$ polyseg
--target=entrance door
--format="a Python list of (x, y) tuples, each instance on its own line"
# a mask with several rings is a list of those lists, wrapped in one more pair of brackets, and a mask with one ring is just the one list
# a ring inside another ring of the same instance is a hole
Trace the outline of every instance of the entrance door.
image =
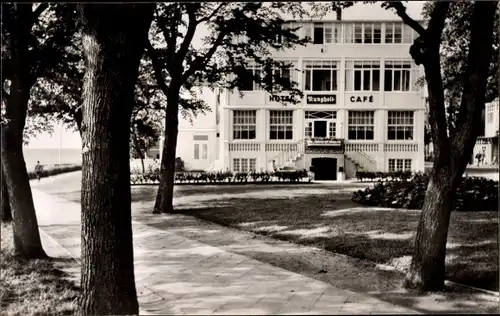
[(314, 123), (314, 133), (313, 137), (321, 137), (326, 138), (327, 136), (327, 121), (319, 120), (315, 120)]
[(315, 180), (336, 180), (337, 172), (337, 158), (325, 158), (312, 158), (311, 163), (313, 167), (313, 170), (315, 174)]

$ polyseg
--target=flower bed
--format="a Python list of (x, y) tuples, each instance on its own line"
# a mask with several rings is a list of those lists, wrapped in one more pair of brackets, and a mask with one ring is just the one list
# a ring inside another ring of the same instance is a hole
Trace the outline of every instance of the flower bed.
[[(176, 172), (174, 180), (174, 184), (233, 184), (282, 183), (307, 183), (312, 181), (312, 174), (304, 170), (296, 170), (298, 171), (274, 172), (262, 172), (240, 173), (233, 173), (229, 171), (223, 172)], [(131, 184), (134, 185), (155, 184), (159, 184), (160, 176), (159, 168), (151, 168), (145, 173), (141, 173), (134, 170), (131, 175)]]
[[(422, 208), (429, 179), (428, 175), (419, 173), (414, 175), (411, 179), (402, 181), (392, 181), (380, 182), (372, 188), (356, 191), (352, 197), (353, 201), (364, 205), (408, 209), (420, 209)], [(456, 193), (451, 210), (458, 211), (498, 211), (498, 182), (483, 178), (465, 177), (462, 182)]]

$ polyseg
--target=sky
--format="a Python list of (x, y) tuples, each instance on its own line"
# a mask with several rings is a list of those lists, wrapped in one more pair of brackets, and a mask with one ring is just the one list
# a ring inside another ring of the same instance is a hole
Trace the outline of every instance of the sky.
[[(79, 133), (66, 130), (61, 126), (56, 126), (53, 134), (44, 133), (31, 140), (27, 148), (59, 148), (59, 144), (63, 148), (81, 148), (81, 139)], [(343, 10), (342, 17), (343, 20), (401, 20), (392, 10), (386, 10), (380, 7), (380, 4), (355, 4), (353, 7)], [(409, 1), (405, 4), (407, 8), (407, 14), (414, 19), (421, 19), (421, 12), (425, 1)], [(336, 15), (334, 12), (324, 17), (325, 20), (332, 20), (336, 19)], [(202, 33), (197, 36), (199, 39), (207, 35)]]

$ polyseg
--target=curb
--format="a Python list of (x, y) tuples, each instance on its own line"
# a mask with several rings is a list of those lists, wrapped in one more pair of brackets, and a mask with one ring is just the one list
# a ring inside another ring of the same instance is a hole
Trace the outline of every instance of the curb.
[[(64, 247), (51, 236), (41, 228), (39, 226), (39, 231), (49, 240), (53, 243), (64, 252), (68, 254), (77, 264), (77, 265), (81, 267), (80, 260), (75, 257)], [(151, 313), (139, 307), (139, 314), (137, 315), (156, 315), (153, 313)], [(141, 287), (150, 291), (153, 292), (152, 290), (142, 285), (138, 286)], [(137, 288), (137, 283), (136, 286)]]

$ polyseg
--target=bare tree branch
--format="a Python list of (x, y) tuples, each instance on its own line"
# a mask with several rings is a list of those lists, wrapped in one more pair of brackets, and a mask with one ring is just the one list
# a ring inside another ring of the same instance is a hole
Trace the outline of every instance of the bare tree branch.
[[(156, 9), (156, 22), (162, 33), (165, 39), (167, 46), (166, 55), (167, 61), (166, 68), (171, 74), (172, 70), (171, 65), (175, 64), (174, 63), (175, 55), (175, 51), (177, 43), (177, 37), (178, 23), (176, 23), (176, 19), (171, 19), (173, 20), (170, 25), (170, 32), (168, 28), (167, 28), (164, 20)], [(175, 8), (175, 11), (171, 13), (178, 17), (179, 12), (178, 8)]]
[(209, 21), (225, 6), (229, 3), (225, 2), (222, 2), (217, 8), (215, 8), (211, 14), (205, 17), (198, 20), (198, 23), (201, 23)]
[(431, 128), (431, 133), (435, 151), (437, 157), (444, 157), (443, 155), (439, 155), (437, 151), (445, 152), (449, 152), (450, 148), (450, 144), (447, 132), (446, 116), (444, 104), (444, 94), (441, 71), (439, 48), (441, 36), (445, 25), (446, 16), (450, 5), (450, 1), (441, 1), (436, 4), (431, 16), (428, 28), (426, 33), (433, 36), (429, 37), (427, 35), (424, 41), (416, 41), (413, 45), (423, 45), (422, 50), (424, 57), (424, 61), (425, 75), (427, 83), (429, 95), (429, 124)]
[(148, 40), (146, 44), (146, 49), (148, 54), (152, 61), (152, 65), (154, 70), (154, 75), (159, 88), (160, 88), (166, 96), (169, 89), (169, 87), (166, 83), (165, 79), (162, 74), (162, 65), (154, 48), (149, 40)]
[(176, 55), (175, 59), (176, 65), (173, 66), (178, 69), (183, 70), (182, 66), (182, 62), (183, 62), (187, 54), (197, 28), (198, 24), (196, 20), (195, 11), (196, 9), (191, 5), (186, 4), (187, 11), (189, 19), (187, 32), (184, 38)]
[(401, 1), (393, 1), (395, 2), (390, 2), (387, 4), (387, 8), (392, 8), (396, 10), (396, 14), (402, 19), (405, 24), (409, 26), (416, 31), (419, 35), (423, 35), (425, 34), (425, 30), (421, 24), (415, 20), (410, 17), (409, 16), (406, 12), (406, 8), (405, 5), (403, 5)]
[(191, 76), (197, 71), (205, 68), (205, 67), (213, 56), (219, 46), (221, 45), (224, 38), (230, 31), (226, 28), (220, 32), (217, 38), (214, 42), (212, 46), (206, 54), (196, 57), (189, 69), (183, 74), (182, 79), (184, 81), (188, 79)]

